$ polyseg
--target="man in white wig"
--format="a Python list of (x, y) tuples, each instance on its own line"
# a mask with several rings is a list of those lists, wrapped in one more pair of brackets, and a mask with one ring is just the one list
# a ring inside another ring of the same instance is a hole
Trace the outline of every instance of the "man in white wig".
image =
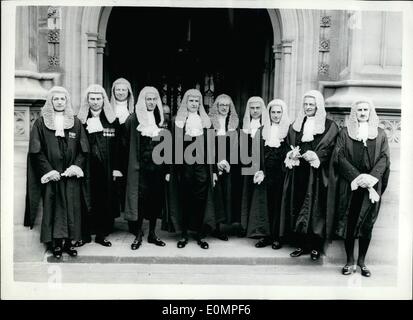
[(129, 149), (129, 157), (127, 177), (125, 213), (125, 218), (128, 222), (130, 232), (134, 234), (135, 238), (131, 245), (131, 250), (136, 250), (142, 245), (142, 238), (144, 234), (142, 228), (144, 218), (149, 220), (149, 232), (147, 241), (158, 246), (165, 246), (165, 243), (157, 237), (155, 231), (157, 219), (161, 217), (165, 204), (165, 198), (164, 193), (167, 164), (155, 164), (152, 155), (154, 149), (161, 141), (155, 138), (159, 136), (162, 130), (164, 120), (162, 103), (157, 88), (146, 86), (140, 91), (135, 110), (126, 121), (124, 134), (125, 144)]
[(316, 261), (320, 258), (326, 234), (326, 206), (329, 163), (338, 132), (338, 127), (334, 122), (326, 118), (326, 112), (324, 106), (324, 99), (320, 91), (312, 90), (304, 94), (302, 107), (298, 111), (297, 117), (290, 129), (286, 141), (291, 149), (286, 155), (285, 164), (288, 169), (286, 173), (283, 194), (281, 214), (281, 236), (286, 235), (294, 236), (297, 249), (290, 254), (291, 257), (297, 257), (311, 252), (311, 259)]
[[(123, 126), (130, 114), (134, 112), (134, 98), (131, 86), (129, 81), (123, 78), (119, 78), (113, 82), (111, 90), (111, 97), (110, 101), (116, 116), (115, 122), (118, 122), (122, 129)], [(116, 182), (119, 193), (119, 197), (122, 211), (124, 210), (125, 196), (126, 181), (125, 177), (117, 177)], [(127, 156), (122, 156), (119, 160), (119, 168), (121, 173), (126, 173), (127, 167)], [(128, 149), (126, 149), (122, 145), (115, 147), (121, 155), (126, 155)], [(122, 140), (118, 139), (116, 140), (119, 142)]]
[[(240, 172), (238, 162), (238, 129), (239, 119), (233, 102), (230, 96), (221, 93), (216, 99), (209, 111), (209, 115), (211, 122), (216, 134), (215, 143), (215, 155), (218, 171), (218, 180), (214, 189), (215, 211), (217, 225), (212, 235), (222, 240), (227, 241), (228, 237), (221, 229), (220, 224), (225, 224), (240, 223), (240, 214), (239, 216), (240, 200), (239, 179)], [(235, 161), (232, 164), (231, 160)]]
[(115, 183), (116, 178), (123, 175), (119, 170), (119, 157), (122, 156), (116, 148), (120, 145), (117, 140), (120, 139), (119, 124), (115, 121), (116, 115), (109, 101), (105, 91), (99, 84), (93, 84), (86, 89), (81, 106), (78, 113), (78, 117), (84, 126), (87, 133), (90, 146), (90, 178), (91, 214), (90, 219), (85, 224), (83, 241), (80, 241), (75, 245), (80, 246), (87, 242), (91, 241), (90, 234), (96, 233), (95, 242), (107, 247), (111, 247), (111, 242), (105, 238), (113, 231), (114, 219), (120, 215), (120, 204)]
[(110, 101), (113, 108), (116, 116), (116, 120), (119, 121), (119, 124), (124, 124), (129, 116), (134, 110), (134, 98), (130, 83), (129, 81), (123, 78), (119, 78), (113, 82), (111, 90), (111, 99)]
[(35, 121), (31, 131), (27, 163), (27, 182), (26, 205), (24, 225), (33, 228), (40, 201), (43, 197), (43, 212), (41, 226), (40, 239), (42, 243), (46, 243), (52, 251), (54, 256), (60, 260), (63, 251), (72, 256), (76, 256), (77, 252), (72, 245), (71, 240), (81, 240), (81, 218), (83, 210), (88, 211), (90, 204), (84, 183), (87, 175), (87, 158), (89, 147), (86, 134), (79, 120), (74, 116), (68, 92), (63, 87), (54, 87), (49, 90), (46, 101), (41, 111), (41, 116)]
[[(169, 197), (168, 228), (177, 232), (181, 232), (181, 238), (177, 244), (177, 248), (184, 248), (188, 242), (188, 231), (194, 231), (197, 244), (203, 249), (209, 249), (209, 244), (203, 239), (209, 231), (217, 226), (214, 214), (213, 193), (213, 186), (217, 178), (215, 165), (209, 164), (208, 158), (210, 154), (207, 136), (207, 129), (211, 127), (211, 122), (202, 103), (202, 94), (196, 89), (189, 89), (185, 93), (173, 124), (174, 144), (174, 164), (171, 168), (169, 188)], [(202, 147), (195, 150), (197, 154), (195, 161), (189, 161), (187, 152), (183, 153), (186, 149), (190, 150), (195, 145), (202, 145)], [(183, 159), (183, 163), (179, 164), (178, 153)]]
[(347, 262), (342, 271), (343, 275), (348, 275), (356, 271), (354, 256), (355, 239), (359, 238), (359, 251), (357, 263), (363, 276), (369, 277), (371, 273), (364, 263), (371, 237), (374, 224), (378, 216), (382, 195), (386, 189), (389, 177), (390, 167), (390, 156), (387, 136), (383, 129), (379, 128), (379, 120), (373, 102), (369, 99), (358, 99), (352, 104), (349, 118), (347, 122), (347, 127), (342, 129), (338, 137), (332, 160), (329, 186), (327, 220), (330, 240), (335, 235), (344, 240)]
[(270, 120), (267, 138), (265, 142), (264, 150), (267, 191), (268, 211), (272, 244), (272, 248), (276, 250), (282, 247), (280, 236), (280, 214), (284, 180), (286, 168), (285, 169), (284, 160), (289, 148), (285, 140), (289, 130), (290, 124), (287, 105), (283, 100), (278, 99), (274, 99), (267, 105), (267, 111), (269, 114)]
[(269, 124), (270, 120), (265, 104), (262, 98), (253, 96), (247, 102), (243, 120), (243, 127), (240, 133), (240, 142), (241, 156), (246, 152), (242, 150), (248, 150), (248, 154), (252, 155), (252, 163), (247, 165), (253, 167), (252, 175), (245, 175), (243, 179), (243, 186), (241, 210), (241, 224), (247, 237), (261, 239), (254, 245), (258, 248), (264, 247), (270, 244), (270, 232), (268, 216), (267, 197), (264, 158), (264, 142), (268, 137)]

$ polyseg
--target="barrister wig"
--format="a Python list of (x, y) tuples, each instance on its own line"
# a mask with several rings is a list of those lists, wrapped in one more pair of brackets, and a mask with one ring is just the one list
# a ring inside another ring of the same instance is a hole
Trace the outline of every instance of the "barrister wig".
[(134, 105), (134, 98), (133, 93), (131, 87), (131, 85), (129, 81), (123, 78), (119, 78), (112, 84), (111, 93), (111, 97), (110, 102), (113, 108), (115, 107), (116, 100), (115, 95), (115, 87), (120, 84), (122, 84), (126, 85), (129, 93), (128, 100), (128, 109), (129, 113), (133, 113)]
[(45, 104), (44, 105), (41, 110), (41, 116), (43, 116), (45, 125), (48, 129), (52, 130), (56, 130), (54, 113), (55, 114), (52, 101), (53, 98), (56, 93), (61, 93), (65, 94), (66, 98), (66, 104), (65, 108), (63, 112), (64, 120), (64, 124), (63, 122), (64, 129), (71, 129), (74, 125), (74, 116), (72, 107), (69, 93), (65, 88), (58, 86), (53, 86), (48, 92)]
[(261, 114), (261, 118), (260, 120), (262, 128), (262, 135), (265, 140), (269, 137), (269, 133), (270, 121), (269, 114), (267, 111), (264, 101), (261, 97), (255, 96), (253, 96), (248, 99), (245, 110), (243, 120), (243, 131), (248, 134), (252, 133), (251, 132), (251, 125), (250, 104), (256, 102), (260, 103), (262, 112)]
[(89, 104), (88, 99), (90, 93), (95, 93), (102, 94), (104, 102), (102, 108), (108, 122), (111, 123), (115, 121), (116, 115), (110, 103), (106, 93), (103, 87), (97, 84), (93, 84), (88, 87), (84, 93), (83, 97), (84, 97), (77, 116), (83, 125), (86, 123), (89, 113), (90, 108)]
[(370, 112), (368, 122), (368, 139), (374, 139), (377, 137), (378, 133), (379, 118), (375, 110), (375, 107), (371, 99), (365, 98), (367, 99), (359, 99), (355, 100), (352, 104), (350, 114), (347, 123), (347, 127), (348, 133), (351, 138), (355, 140), (359, 140), (358, 138), (359, 128), (359, 124), (356, 113), (358, 104), (363, 103), (368, 103)]
[(220, 127), (220, 123), (218, 119), (219, 118), (218, 103), (223, 99), (228, 99), (230, 103), (230, 105), (229, 112), (227, 117), (229, 117), (228, 122), (228, 128), (222, 128), (229, 131), (235, 131), (238, 127), (239, 123), (239, 119), (235, 109), (235, 107), (231, 97), (225, 94), (220, 94), (216, 99), (209, 111), (209, 116), (211, 120), (213, 126), (215, 130), (217, 130), (221, 129)]
[[(288, 108), (286, 104), (283, 100), (279, 99), (274, 99), (268, 103), (267, 110), (270, 120), (268, 124), (270, 128), (271, 124), (271, 119), (270, 114), (272, 107), (277, 106), (281, 106), (282, 110), (282, 115), (281, 119), (279, 123), (279, 139), (283, 139), (287, 136), (290, 124), (291, 124), (289, 117), (288, 110)], [(268, 133), (269, 131), (271, 129), (268, 129)]]
[(302, 106), (299, 109), (298, 114), (294, 123), (293, 124), (293, 128), (296, 132), (300, 132), (302, 128), (303, 122), (305, 117), (304, 106), (304, 101), (306, 97), (313, 97), (316, 102), (316, 112), (314, 116), (314, 128), (313, 135), (322, 134), (325, 130), (326, 111), (325, 110), (324, 98), (320, 92), (316, 90), (310, 90), (304, 94)]
[(189, 112), (187, 108), (189, 96), (199, 97), (199, 107), (198, 112), (201, 119), (203, 128), (211, 128), (211, 121), (204, 109), (202, 95), (200, 91), (196, 89), (188, 89), (185, 93), (182, 99), (181, 104), (177, 112), (177, 115), (175, 119), (175, 123), (179, 128), (183, 128), (188, 117)]
[(157, 99), (157, 107), (160, 117), (160, 121), (158, 125), (160, 127), (162, 127), (164, 120), (164, 115), (162, 103), (158, 90), (154, 87), (146, 86), (140, 91), (136, 105), (135, 110), (139, 124), (137, 128), (138, 131), (146, 131), (148, 128), (148, 126), (153, 126), (149, 122), (148, 115), (148, 111), (146, 105), (145, 99), (147, 94), (151, 93), (155, 95)]

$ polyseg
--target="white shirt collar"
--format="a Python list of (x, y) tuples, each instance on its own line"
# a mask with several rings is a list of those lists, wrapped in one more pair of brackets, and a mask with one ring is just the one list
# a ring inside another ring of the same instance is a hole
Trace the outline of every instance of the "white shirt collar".
[(189, 112), (186, 122), (186, 134), (193, 137), (198, 136), (203, 134), (203, 129), (201, 117), (197, 113), (193, 112)]
[(260, 119), (251, 119), (250, 126), (251, 133), (251, 137), (254, 138), (257, 131), (261, 126), (261, 124)]
[(128, 106), (128, 100), (122, 101), (115, 100), (115, 110), (116, 116), (119, 120), (120, 124), (122, 124), (125, 122), (129, 115)]
[(279, 124), (272, 123), (270, 129), (270, 137), (265, 143), (266, 146), (275, 147), (279, 147), (282, 140), (284, 139), (280, 139), (279, 134)]
[(302, 142), (309, 142), (314, 140), (314, 133), (315, 121), (315, 117), (313, 116), (311, 117), (307, 117), (305, 122), (304, 125), (302, 140)]
[(219, 123), (220, 127), (217, 131), (217, 135), (225, 135), (226, 133), (226, 116), (219, 115), (218, 118)]
[(55, 136), (59, 136), (64, 137), (64, 117), (63, 112), (55, 112), (55, 127), (56, 131), (55, 132)]

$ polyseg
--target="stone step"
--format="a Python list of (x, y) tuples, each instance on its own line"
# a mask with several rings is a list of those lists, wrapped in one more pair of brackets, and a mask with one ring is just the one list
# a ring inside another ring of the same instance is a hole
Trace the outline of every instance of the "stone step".
[(158, 236), (167, 243), (165, 247), (158, 247), (147, 242), (146, 237), (144, 237), (142, 245), (138, 250), (134, 251), (130, 250), (130, 245), (134, 239), (133, 235), (118, 230), (107, 238), (112, 242), (112, 247), (105, 247), (93, 242), (85, 245), (78, 249), (78, 257), (73, 258), (65, 254), (62, 260), (57, 260), (49, 253), (45, 253), (45, 261), (50, 262), (95, 263), (118, 263), (122, 264), (126, 263), (149, 264), (194, 264), (217, 265), (284, 265), (293, 264), (300, 265), (323, 264), (324, 256), (317, 262), (312, 261), (308, 255), (303, 256), (293, 259), (288, 254), (295, 249), (288, 246), (278, 250), (273, 250), (270, 246), (263, 248), (255, 248), (254, 244), (258, 240), (234, 237), (227, 241), (223, 241), (213, 238), (206, 238), (210, 247), (206, 250), (199, 247), (194, 239), (190, 239), (185, 248), (179, 249), (176, 245), (178, 238), (172, 235), (159, 231)]

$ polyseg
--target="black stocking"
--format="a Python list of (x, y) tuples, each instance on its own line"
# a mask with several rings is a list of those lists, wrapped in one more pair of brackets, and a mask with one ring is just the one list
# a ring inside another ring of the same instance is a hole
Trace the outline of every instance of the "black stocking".
[(155, 235), (156, 219), (156, 218), (154, 219), (150, 219), (149, 224), (149, 235), (154, 236), (155, 236)]
[(359, 249), (358, 264), (362, 266), (364, 265), (365, 261), (365, 257), (369, 248), (370, 240), (369, 238), (359, 238)]
[(54, 239), (54, 247), (58, 247), (62, 248), (63, 244), (63, 239)]
[(354, 253), (355, 239), (353, 238), (349, 238), (351, 239), (345, 239), (344, 241), (345, 249), (347, 257), (347, 264), (353, 264), (354, 262)]

